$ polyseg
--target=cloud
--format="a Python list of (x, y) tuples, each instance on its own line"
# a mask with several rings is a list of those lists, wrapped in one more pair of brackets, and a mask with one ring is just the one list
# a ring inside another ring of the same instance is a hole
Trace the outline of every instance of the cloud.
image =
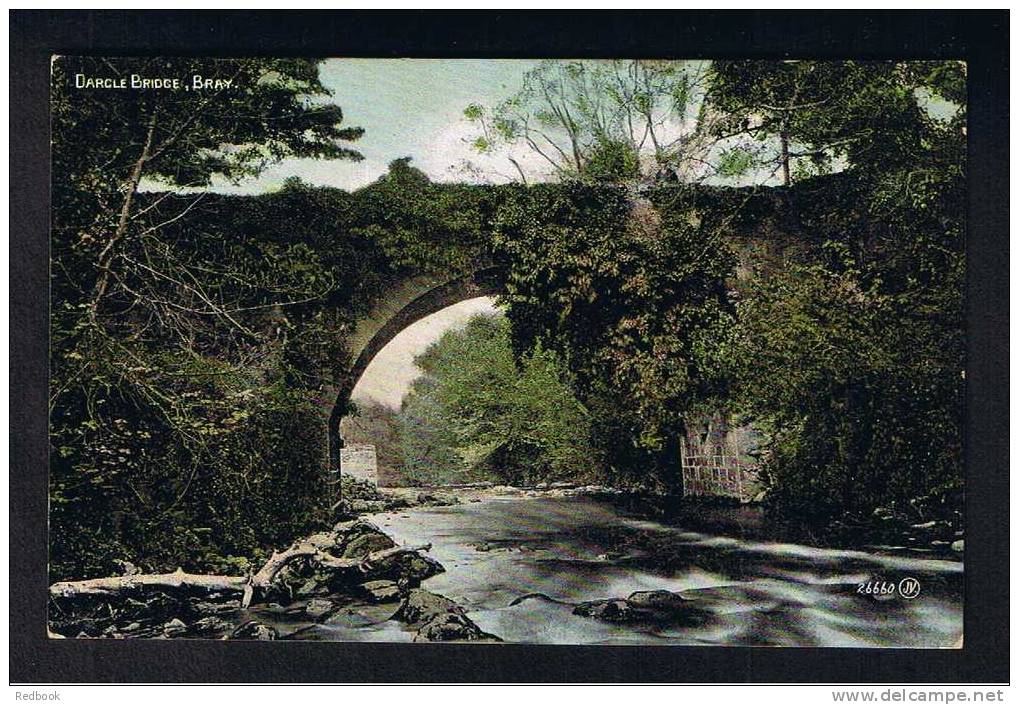
[(368, 157), (361, 162), (290, 158), (270, 166), (256, 179), (234, 184), (222, 179), (215, 180), (210, 190), (220, 193), (237, 194), (254, 194), (279, 189), (287, 178), (295, 176), (312, 185), (341, 188), (350, 191), (369, 185), (387, 172), (389, 161), (406, 156), (412, 157), (414, 166), (426, 173), (432, 181), (445, 182), (506, 183), (519, 180), (519, 175), (509, 158), (516, 160), (530, 182), (548, 181), (552, 176), (552, 167), (539, 155), (523, 145), (506, 145), (484, 154), (478, 153), (471, 144), (478, 134), (477, 126), (462, 118), (446, 123), (432, 133), (418, 133), (414, 149), (388, 154), (384, 158)]
[(478, 127), (463, 117), (448, 124), (425, 144), (421, 156), (415, 156), (415, 164), (434, 181), (468, 181), (480, 183), (505, 183), (519, 180), (519, 175), (510, 158), (519, 164), (529, 182), (546, 181), (551, 177), (552, 167), (541, 156), (523, 145), (512, 145), (500, 146), (488, 153), (480, 153), (471, 145), (479, 134)]

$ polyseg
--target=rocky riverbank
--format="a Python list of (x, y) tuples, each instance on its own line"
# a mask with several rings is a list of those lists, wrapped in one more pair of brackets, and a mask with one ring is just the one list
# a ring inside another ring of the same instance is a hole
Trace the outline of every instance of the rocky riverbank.
[(52, 637), (103, 638), (181, 638), (270, 640), (296, 637), (315, 626), (356, 621), (375, 623), (390, 622), (413, 641), (499, 641), (498, 637), (480, 630), (455, 602), (421, 588), (421, 583), (445, 569), (426, 553), (427, 547), (398, 547), (387, 534), (366, 520), (338, 523), (331, 531), (304, 538), (285, 551), (275, 554), (261, 571), (249, 576), (201, 576), (179, 572), (163, 575), (128, 575), (94, 580), (58, 583), (50, 587), (50, 630)]
[(181, 572), (157, 575), (142, 575), (126, 562), (126, 575), (90, 580), (57, 583), (50, 587), (49, 626), (53, 638), (137, 638), (272, 639), (307, 638), (308, 633), (351, 624), (390, 625), (413, 641), (499, 641), (498, 637), (480, 630), (457, 603), (420, 587), (423, 581), (444, 571), (444, 567), (426, 554), (428, 547), (400, 547), (377, 526), (359, 517), (369, 514), (425, 506), (448, 506), (479, 502), (492, 497), (561, 496), (614, 491), (608, 488), (560, 484), (526, 488), (485, 484), (438, 488), (379, 488), (344, 477), (342, 499), (334, 509), (341, 520), (332, 530), (298, 540), (291, 548), (275, 554), (261, 570), (246, 576), (194, 575)]
[[(534, 638), (530, 632), (515, 635), (507, 624), (479, 616), (479, 603), (496, 612), (536, 599), (524, 611), (551, 600), (559, 614), (609, 627), (591, 627), (594, 634), (618, 624), (665, 633), (725, 624), (733, 605), (792, 612), (802, 607), (780, 587), (819, 570), (849, 575), (817, 584), (839, 587), (824, 600), (863, 600), (841, 583), (908, 573), (922, 578), (924, 595), (950, 606), (961, 599), (951, 564), (963, 560), (963, 535), (959, 522), (935, 520), (909, 523), (906, 516), (877, 511), (874, 520), (883, 531), (856, 530), (843, 536), (804, 534), (769, 519), (761, 506), (653, 497), (592, 485), (549, 484), (527, 487), (485, 484), (435, 488), (380, 488), (345, 480), (343, 500), (335, 509), (343, 520), (328, 531), (303, 538), (247, 575), (140, 574), (126, 563), (128, 575), (56, 584), (50, 587), (50, 627), (53, 637), (110, 638), (296, 639), (407, 641), (499, 641), (492, 632), (513, 640)], [(577, 580), (592, 588), (565, 601), (557, 589), (579, 570)], [(684, 574), (693, 581), (735, 581), (742, 584), (689, 589)], [(844, 604), (846, 612), (865, 612), (868, 605)], [(650, 590), (675, 583), (681, 589)], [(431, 546), (440, 536), (448, 545)], [(449, 538), (463, 534), (459, 545)]]
[(415, 507), (448, 506), (479, 502), (492, 498), (596, 496), (621, 496), (625, 491), (601, 485), (580, 485), (565, 482), (541, 483), (531, 486), (500, 485), (486, 482), (468, 484), (427, 487), (376, 487), (368, 483), (344, 477), (342, 489), (343, 495), (337, 508), (341, 515), (350, 517)]

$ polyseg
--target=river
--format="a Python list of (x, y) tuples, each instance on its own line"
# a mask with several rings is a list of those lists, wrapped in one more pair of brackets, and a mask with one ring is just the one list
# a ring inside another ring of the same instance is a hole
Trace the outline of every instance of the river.
[[(962, 636), (963, 562), (890, 547), (855, 550), (819, 547), (749, 538), (742, 532), (705, 532), (624, 515), (612, 504), (587, 497), (497, 497), (446, 507), (423, 507), (373, 515), (369, 518), (401, 544), (432, 543), (432, 554), (447, 571), (426, 581), (425, 588), (458, 601), (481, 628), (509, 642), (565, 644), (652, 644), (895, 647), (952, 647)], [(626, 597), (635, 591), (668, 590), (696, 598), (709, 617), (687, 625), (618, 624), (573, 614), (577, 602)], [(353, 625), (326, 627), (313, 638), (404, 639), (391, 623), (377, 623), (351, 634)], [(918, 582), (921, 594), (909, 600), (897, 592), (877, 597), (859, 592), (870, 580), (897, 586), (908, 577)]]

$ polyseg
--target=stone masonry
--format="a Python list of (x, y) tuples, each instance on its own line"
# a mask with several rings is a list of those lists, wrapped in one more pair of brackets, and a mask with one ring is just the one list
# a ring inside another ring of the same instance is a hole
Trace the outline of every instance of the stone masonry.
[(341, 474), (368, 482), (377, 487), (378, 481), (376, 449), (374, 445), (368, 444), (351, 444), (341, 449), (340, 454)]
[(757, 475), (758, 461), (752, 454), (759, 445), (759, 436), (751, 426), (733, 426), (725, 413), (717, 413), (688, 420), (686, 433), (681, 439), (681, 458), (684, 496), (713, 496), (734, 498), (742, 502), (752, 501), (762, 489)]

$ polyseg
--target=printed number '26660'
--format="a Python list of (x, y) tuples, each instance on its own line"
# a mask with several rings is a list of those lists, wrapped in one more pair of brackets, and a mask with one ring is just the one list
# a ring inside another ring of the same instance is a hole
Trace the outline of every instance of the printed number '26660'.
[(859, 584), (857, 591), (859, 594), (874, 595), (890, 595), (895, 593), (897, 589), (896, 583), (888, 581), (870, 581)]

